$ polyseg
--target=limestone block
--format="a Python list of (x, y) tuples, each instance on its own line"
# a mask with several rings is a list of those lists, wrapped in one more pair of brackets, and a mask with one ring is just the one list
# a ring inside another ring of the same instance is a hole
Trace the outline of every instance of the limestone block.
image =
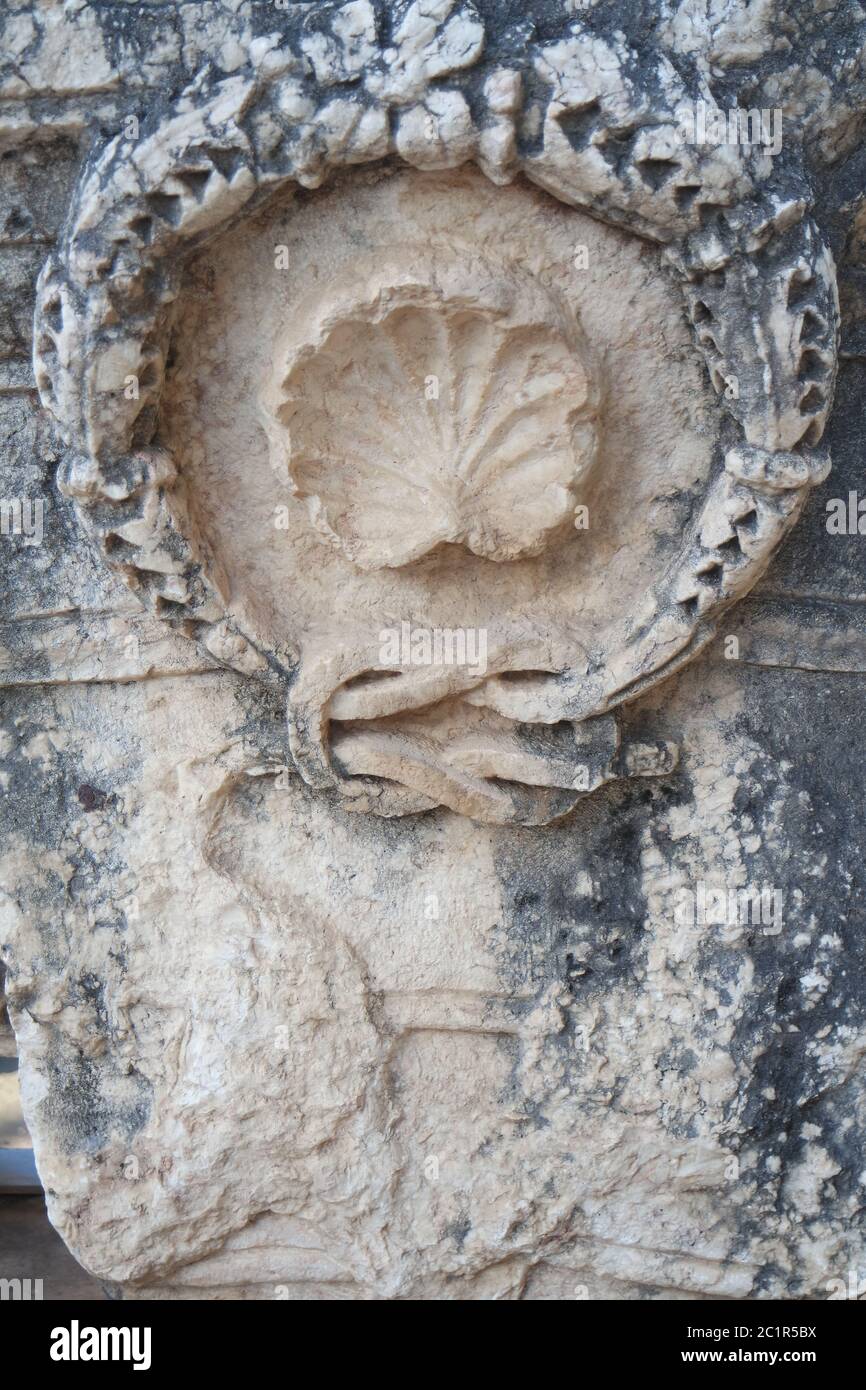
[(864, 804), (861, 484), (864, 20), (841, 6), (814, 20), (784, 4), (644, 5), (632, 13), (564, 0), (512, 9), (456, 0), (326, 0), (313, 4), (41, 5), (18, 0), (0, 20), (0, 406), (4, 596), (0, 625), (0, 942), (25, 1110), (53, 1223), (86, 1270), (123, 1299), (792, 1299), (827, 1297), (863, 1265), (865, 921), (860, 896)]

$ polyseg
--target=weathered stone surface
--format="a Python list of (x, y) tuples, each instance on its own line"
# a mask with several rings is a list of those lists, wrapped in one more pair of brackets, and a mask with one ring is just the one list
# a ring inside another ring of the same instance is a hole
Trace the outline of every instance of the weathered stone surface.
[(92, 7), (13, 3), (3, 22), (0, 92), (0, 423), (4, 436), (6, 598), (0, 631), (0, 936), (26, 1110), (53, 1221), (84, 1267), (125, 1298), (823, 1298), (863, 1266), (865, 919), (859, 900), (863, 813), (862, 422), (864, 21), (855, 8), (650, 5), (648, 15), (601, 3), (505, 7), (467, 1), (282, 5), (250, 3)]

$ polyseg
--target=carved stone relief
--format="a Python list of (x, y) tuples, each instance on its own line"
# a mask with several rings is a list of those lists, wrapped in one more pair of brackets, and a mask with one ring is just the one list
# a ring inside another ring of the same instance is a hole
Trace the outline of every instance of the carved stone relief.
[[(653, 35), (556, 5), (509, 23), (464, 0), (375, 6), (358, 0), (262, 20), (254, 4), (200, 23), (168, 4), (196, 60), (155, 57), (160, 95), (131, 125), (120, 107), (70, 160), (69, 189), (35, 284), (32, 409), (50, 443), (77, 581), (14, 612), (19, 626), (39, 619), (23, 657), (0, 646), (23, 758), (65, 810), (40, 841), (13, 824), (2, 857), (10, 1010), (28, 1070), (22, 1085), (53, 1221), (86, 1267), (124, 1297), (493, 1298), (808, 1296), (863, 1249), (848, 1155), (833, 1149), (834, 1099), (814, 1135), (799, 1112), (838, 1086), (853, 1126), (862, 984), (840, 943), (847, 898), (823, 912), (813, 890), (828, 861), (805, 822), (817, 802), (835, 828), (844, 795), (804, 785), (781, 706), (804, 704), (804, 671), (866, 671), (858, 612), (843, 633), (837, 579), (808, 588), (810, 495), (828, 481), (840, 347), (837, 256), (854, 328), (857, 200), (831, 202), (821, 171), (859, 155), (859, 128), (836, 63), (820, 97), (806, 20), (775, 68), (773, 22), (727, 2), (719, 23), (659, 4)], [(785, 883), (791, 932), (682, 919), (682, 894)], [(689, 123), (727, 106), (780, 108), (790, 143), (696, 139)], [(848, 970), (845, 1026), (824, 1018), (826, 982)], [(814, 604), (833, 604), (835, 641), (816, 649)], [(10, 101), (35, 79), (25, 43)], [(718, 658), (735, 632), (746, 660)], [(803, 1055), (779, 1051), (796, 1030)]]
[[(575, 630), (573, 605), (494, 630), (488, 679), (438, 667), (383, 682), (372, 636), (299, 641), (289, 622), (262, 632), (206, 532), (199, 532), (180, 447), (167, 448), (159, 408), (171, 322), (183, 317), (182, 253), (233, 220), (266, 189), (321, 183), (327, 164), (309, 170), (296, 143), (281, 134), (280, 114), (298, 98), (297, 62), (270, 54), (256, 82), (204, 84), (183, 96), (172, 119), (134, 143), (115, 140), (83, 179), (63, 245), (41, 275), (36, 333), (37, 383), (73, 450), (64, 484), (98, 534), (105, 555), (165, 615), (189, 617), (191, 631), (225, 664), (288, 686), (291, 755), (306, 780), (390, 816), (442, 805), (494, 822), (544, 823), (571, 810), (578, 796), (498, 788), (498, 783), (591, 791), (612, 774), (612, 761), (588, 770), (580, 761), (580, 736), (548, 756), (536, 748), (528, 782), (510, 775), (521, 762), (513, 725), (578, 725), (607, 711), (687, 661), (713, 635), (715, 618), (755, 582), (829, 462), (818, 449), (834, 387), (838, 309), (832, 260), (800, 200), (761, 191), (762, 158), (720, 161), (681, 142), (686, 98), (672, 78), (663, 99), (643, 92), (626, 154), (609, 166), (603, 103), (579, 85), (547, 110), (544, 151), (521, 165), (541, 187), (659, 240), (685, 291), (698, 349), (742, 436), (716, 421), (718, 463), (706, 479), (704, 503), (689, 518), (687, 541), (640, 580), (646, 594), (620, 614), (620, 631), (600, 642)], [(580, 327), (585, 300), (599, 288), (575, 269), (586, 251), (573, 216), (542, 276), (529, 274), (506, 239), (488, 249), (465, 212), (463, 235), (418, 219), (434, 241), (392, 248), (393, 229), (375, 228), (378, 211), (321, 290), (295, 272), (283, 335), (270, 326), (273, 362), (242, 378), (258, 388), (276, 474), (285, 469), (294, 497), (306, 499), (309, 522), (358, 571), (402, 570), (431, 556), (431, 568), (409, 582), (416, 611), (447, 592), (448, 577), (503, 597), (499, 575), (434, 552), (453, 545), (498, 566), (550, 552), (558, 575), (590, 558), (591, 546), (578, 553), (572, 525), (600, 451), (609, 452), (618, 430), (642, 428), (639, 405), (627, 422), (612, 404), (626, 349)], [(330, 145), (332, 105), (315, 121), (332, 165), (382, 158), (377, 82), (368, 108), (351, 104), (351, 139)], [(453, 703), (431, 724), (430, 757), (422, 729), (392, 721), (460, 691), (494, 719), (474, 716), (453, 768), (443, 750), (461, 724)], [(444, 139), (453, 122), (426, 113), (442, 152), (397, 138), (397, 155), (424, 168), (462, 164), (472, 144)], [(520, 109), (521, 74), (496, 69), (484, 88), (493, 111)], [(532, 604), (533, 570), (523, 569), (511, 600)], [(634, 98), (619, 61), (612, 81), (619, 100)], [(400, 592), (402, 574), (371, 603), (377, 612)], [(342, 759), (329, 746), (331, 720), (354, 727), (336, 733)], [(481, 157), (489, 176), (505, 179), (506, 164)], [(322, 212), (308, 234), (320, 245), (329, 213)], [(413, 195), (405, 193), (393, 212), (409, 222)], [(758, 256), (767, 262), (757, 297), (752, 290)], [(607, 524), (608, 560), (623, 539)], [(607, 172), (602, 195), (592, 165), (600, 159)], [(221, 444), (228, 455), (249, 445), (231, 437)], [(120, 388), (131, 375), (141, 389), (132, 398)], [(365, 727), (378, 714), (391, 720), (382, 730)], [(668, 319), (679, 313), (670, 283)], [(586, 52), (575, 30), (571, 56)], [(337, 582), (355, 583), (344, 563)]]

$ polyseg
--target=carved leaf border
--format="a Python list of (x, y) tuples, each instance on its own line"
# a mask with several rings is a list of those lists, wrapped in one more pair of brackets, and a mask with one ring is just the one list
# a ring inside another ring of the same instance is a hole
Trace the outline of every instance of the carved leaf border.
[[(218, 564), (186, 516), (174, 461), (154, 441), (171, 314), (186, 257), (286, 186), (318, 187), (330, 171), (393, 157), (420, 169), (447, 169), (472, 160), (497, 184), (522, 175), (569, 205), (654, 242), (681, 281), (698, 348), (730, 415), (731, 435), (698, 515), (677, 556), (635, 619), (627, 646), (603, 674), (594, 714), (632, 698), (685, 663), (713, 636), (717, 617), (754, 585), (830, 463), (818, 446), (832, 401), (837, 361), (838, 305), (833, 259), (808, 214), (808, 184), (794, 159), (779, 171), (761, 148), (691, 146), (680, 139), (682, 121), (707, 92), (690, 93), (665, 56), (648, 48), (639, 54), (577, 22), (555, 45), (529, 44), (520, 71), (483, 60), (483, 27), (471, 4), (438, 3), (420, 44), (410, 33), (399, 52), (380, 46), (374, 29), (324, 53), (278, 35), (253, 41), (247, 68), (223, 80), (205, 71), (138, 140), (119, 135), (98, 152), (82, 172), (62, 238), (38, 279), (34, 345), (37, 386), (68, 447), (60, 479), (106, 559), (153, 608), (229, 667), (285, 687), (294, 674), (294, 653), (269, 650), (256, 634), (241, 632), (229, 613)], [(139, 399), (128, 400), (121, 386), (130, 373), (139, 380)], [(457, 21), (473, 41), (455, 43)]]

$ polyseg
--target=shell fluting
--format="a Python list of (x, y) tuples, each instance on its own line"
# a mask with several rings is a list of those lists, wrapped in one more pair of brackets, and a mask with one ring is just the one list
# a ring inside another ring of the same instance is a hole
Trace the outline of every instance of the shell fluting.
[(575, 489), (595, 461), (600, 392), (598, 374), (574, 313), (540, 284), (512, 268), (417, 253), (330, 288), (302, 313), (278, 356), (276, 373), (261, 400), (275, 468), (287, 474), (295, 494), (305, 499), (316, 529), (361, 569), (403, 566), (444, 543), (459, 544), (490, 560), (503, 561), (540, 553), (552, 534), (571, 524), (577, 499)]

